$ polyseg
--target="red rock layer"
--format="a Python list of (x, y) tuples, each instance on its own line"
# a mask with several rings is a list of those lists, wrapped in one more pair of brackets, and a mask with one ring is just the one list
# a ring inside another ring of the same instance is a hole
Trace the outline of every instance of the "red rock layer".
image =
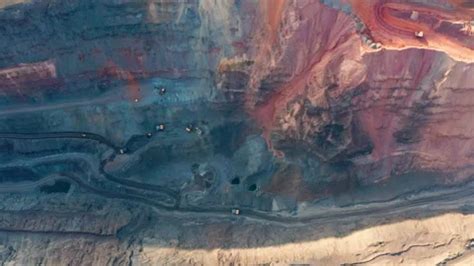
[[(252, 73), (253, 87), (248, 98), (250, 112), (262, 127), (265, 136), (277, 155), (281, 156), (297, 148), (308, 151), (311, 155), (330, 163), (346, 161), (353, 163), (352, 171), (365, 183), (377, 182), (412, 171), (430, 171), (454, 174), (453, 179), (446, 178), (446, 182), (466, 180), (474, 173), (474, 158), (471, 151), (474, 146), (472, 113), (474, 102), (470, 92), (474, 90), (472, 37), (462, 31), (450, 35), (442, 30), (443, 23), (455, 24), (470, 17), (473, 10), (460, 4), (450, 11), (429, 5), (400, 3), (395, 1), (351, 1), (353, 10), (367, 27), (363, 32), (382, 44), (382, 49), (374, 49), (362, 40), (354, 17), (314, 1), (296, 1), (287, 4), (282, 14), (278, 30), (278, 39), (271, 44), (272, 50), (268, 52), (268, 38), (257, 39), (263, 48), (255, 52), (256, 63)], [(410, 20), (409, 15), (412, 10), (419, 12), (418, 21)], [(414, 31), (424, 31), (424, 38), (415, 38)], [(359, 153), (366, 155), (349, 155)]]
[(28, 93), (28, 90), (44, 85), (50, 85), (56, 82), (57, 74), (55, 65), (52, 60), (42, 62), (29, 64), (22, 64), (12, 67), (0, 69), (0, 84), (2, 92), (7, 94), (12, 93)]

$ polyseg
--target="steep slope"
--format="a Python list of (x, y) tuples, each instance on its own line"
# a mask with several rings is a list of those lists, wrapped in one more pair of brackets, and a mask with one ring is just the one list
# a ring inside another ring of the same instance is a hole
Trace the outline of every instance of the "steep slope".
[(439, 1), (225, 0), (175, 1), (153, 0), (43, 0), (2, 2), (0, 6), (0, 220), (0, 261), (6, 264), (92, 264), (96, 265), (274, 263), (375, 264), (466, 262), (472, 259), (472, 226), (474, 146), (474, 64), (473, 7), (466, 1)]

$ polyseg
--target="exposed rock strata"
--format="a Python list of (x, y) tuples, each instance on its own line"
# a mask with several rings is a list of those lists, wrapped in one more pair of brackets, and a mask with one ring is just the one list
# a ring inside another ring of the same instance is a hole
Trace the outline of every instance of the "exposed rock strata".
[[(14, 1), (0, 4), (0, 200), (0, 261), (6, 264), (92, 264), (96, 265), (155, 264), (306, 263), (331, 264), (464, 263), (472, 259), (472, 190), (474, 135), (473, 97), (474, 85), (474, 52), (468, 23), (462, 30), (459, 23), (472, 16), (472, 8), (462, 1), (420, 1), (408, 4), (395, 1), (339, 1), (289, 0), (236, 1), (72, 0)], [(419, 13), (417, 21), (407, 16), (411, 8)], [(416, 38), (413, 31), (423, 29), (426, 38)], [(243, 216), (231, 216), (234, 207), (241, 211)]]

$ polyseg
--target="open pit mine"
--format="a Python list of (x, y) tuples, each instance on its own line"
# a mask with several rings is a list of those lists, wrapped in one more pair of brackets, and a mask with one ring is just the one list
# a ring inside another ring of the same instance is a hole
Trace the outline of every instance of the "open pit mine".
[(467, 0), (0, 0), (0, 265), (284, 265), (293, 264), (332, 265), (474, 265), (474, 1)]

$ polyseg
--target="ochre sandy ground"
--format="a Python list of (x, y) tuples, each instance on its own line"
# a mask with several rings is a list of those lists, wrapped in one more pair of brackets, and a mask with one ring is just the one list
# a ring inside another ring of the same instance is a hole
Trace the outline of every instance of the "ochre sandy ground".
[(0, 0), (0, 8), (4, 8), (9, 6), (11, 5), (23, 3), (28, 3), (32, 1), (30, 0)]
[(454, 265), (472, 265), (474, 261), (474, 247), (471, 251), (466, 245), (474, 238), (474, 215), (467, 215), (452, 213), (421, 220), (411, 220), (373, 227), (361, 230), (340, 238), (336, 237), (326, 238), (315, 241), (249, 249), (184, 250), (151, 246), (145, 246), (141, 258), (141, 263), (152, 265), (165, 264), (183, 264), (228, 265), (232, 263), (244, 265), (252, 265), (270, 263), (274, 265), (294, 263), (309, 263), (319, 265), (339, 265), (345, 263), (351, 264), (394, 265), (404, 264), (411, 265), (434, 265), (445, 260)]

